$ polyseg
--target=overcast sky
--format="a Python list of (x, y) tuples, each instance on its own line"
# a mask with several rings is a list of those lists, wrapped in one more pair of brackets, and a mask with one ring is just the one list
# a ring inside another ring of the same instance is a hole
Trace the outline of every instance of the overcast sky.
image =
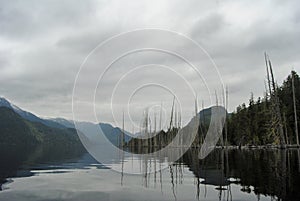
[[(148, 1), (138, 0), (134, 1), (112, 0), (94, 1), (90, 0), (74, 1), (68, 0), (30, 1), (8, 1), (0, 0), (0, 94), (22, 108), (44, 117), (59, 117), (72, 118), (72, 110), (71, 105), (73, 84), (80, 65), (93, 48), (101, 42), (114, 35), (133, 30), (146, 28), (165, 29), (184, 34), (199, 43), (209, 54), (217, 65), (224, 83), (229, 88), (229, 110), (233, 111), (237, 105), (248, 101), (251, 92), (257, 97), (263, 95), (264, 88), (265, 70), (263, 53), (267, 50), (273, 63), (276, 79), (280, 84), (293, 68), (300, 73), (300, 39), (300, 2), (296, 0), (286, 1), (272, 0), (246, 1), (202, 1), (198, 0), (180, 1), (173, 0), (165, 1)], [(170, 79), (170, 81), (176, 85), (176, 80)], [(105, 83), (110, 83), (109, 78)], [(191, 108), (195, 107), (191, 103)]]

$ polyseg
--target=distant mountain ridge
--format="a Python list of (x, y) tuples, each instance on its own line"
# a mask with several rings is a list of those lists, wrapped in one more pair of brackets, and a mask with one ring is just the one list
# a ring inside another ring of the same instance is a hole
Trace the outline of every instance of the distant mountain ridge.
[(32, 113), (28, 112), (23, 110), (17, 106), (9, 102), (9, 101), (2, 97), (0, 97), (0, 107), (5, 107), (11, 109), (25, 119), (30, 121), (33, 122), (38, 122), (44, 124), (44, 125), (56, 128), (67, 128), (61, 124), (58, 123), (47, 119), (44, 119), (40, 118)]
[[(99, 123), (99, 125), (101, 129), (108, 139), (115, 145), (117, 145), (123, 131), (118, 127), (114, 127), (110, 124), (106, 123)], [(50, 119), (50, 120), (61, 124), (68, 128), (75, 128), (73, 121), (67, 120), (63, 118), (53, 118), (55, 119)], [(80, 125), (79, 127), (83, 126), (86, 127), (91, 127), (96, 126), (92, 123), (88, 122), (77, 122), (78, 125)], [(127, 142), (131, 139), (130, 135), (132, 134), (124, 130), (125, 135), (124, 136), (125, 143), (126, 142)]]
[[(66, 129), (68, 128), (75, 129), (75, 126), (73, 121), (62, 118), (56, 118), (44, 119), (37, 116), (32, 113), (26, 111), (13, 104), (4, 98), (0, 96), (0, 107), (4, 107), (12, 110), (26, 120), (33, 122), (40, 123), (46, 126), (53, 128)], [(113, 144), (117, 146), (119, 142), (122, 131), (121, 129), (117, 127), (113, 127), (112, 125), (105, 123), (99, 123), (99, 125), (105, 135)], [(91, 132), (93, 132), (92, 129), (95, 125), (94, 123), (88, 122), (77, 122), (75, 123), (79, 124), (87, 129), (91, 128)], [(130, 135), (132, 134), (124, 130), (125, 136), (124, 138), (126, 142), (130, 140), (131, 139)]]
[[(11, 103), (3, 97), (0, 97), (0, 107), (8, 108), (12, 110), (26, 120), (31, 122), (40, 123), (51, 128), (69, 129), (67, 128), (76, 129), (73, 121), (62, 118), (58, 118), (44, 119), (37, 116), (32, 113), (23, 110), (17, 106)], [(89, 133), (93, 133), (98, 132), (95, 130), (95, 126), (99, 125), (101, 129), (107, 138), (110, 142), (117, 146), (119, 143), (123, 132), (122, 129), (113, 126), (107, 123), (102, 123), (96, 124), (89, 122), (76, 122), (80, 127), (85, 129), (85, 132)], [(198, 113), (201, 123), (206, 124), (204, 125), (209, 125), (211, 117), (212, 108), (219, 106), (211, 106), (213, 107), (206, 108), (202, 110)], [(132, 138), (130, 132), (124, 131), (125, 134), (124, 137), (125, 142), (128, 142)], [(79, 131), (82, 132), (84, 131)]]
[(75, 129), (65, 128), (56, 128), (50, 127), (38, 122), (32, 122), (25, 119), (17, 113), (11, 108), (0, 106), (0, 144), (20, 147), (34, 147), (39, 145), (60, 147), (64, 150), (69, 149), (76, 149), (84, 151), (84, 149), (77, 134)]

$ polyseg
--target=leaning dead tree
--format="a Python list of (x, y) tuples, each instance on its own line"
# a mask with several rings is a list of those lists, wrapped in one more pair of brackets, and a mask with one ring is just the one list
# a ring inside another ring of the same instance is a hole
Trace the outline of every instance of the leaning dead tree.
[(270, 95), (271, 111), (272, 115), (271, 126), (272, 128), (270, 129), (274, 130), (276, 135), (279, 135), (279, 138), (281, 147), (284, 147), (286, 144), (283, 128), (283, 124), (281, 112), (280, 107), (280, 103), (278, 95), (278, 88), (275, 82), (274, 75), (273, 71), (272, 64), (266, 52), (265, 54), (265, 60), (267, 72), (267, 79), (269, 90)]

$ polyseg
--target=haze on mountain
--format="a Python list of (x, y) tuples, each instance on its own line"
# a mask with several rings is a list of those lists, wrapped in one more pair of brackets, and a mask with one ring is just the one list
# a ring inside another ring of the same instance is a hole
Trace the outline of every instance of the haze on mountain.
[[(6, 99), (0, 96), (0, 107), (3, 110), (0, 112), (1, 118), (6, 121), (3, 121), (1, 126), (9, 130), (4, 131), (4, 130), (0, 131), (1, 135), (5, 133), (9, 134), (13, 137), (15, 132), (13, 124), (9, 124), (9, 116), (11, 121), (19, 123), (22, 122), (20, 130), (24, 130), (24, 134), (31, 130), (25, 126), (27, 126), (35, 128), (38, 125), (43, 128), (51, 129), (59, 135), (62, 131), (68, 131), (72, 130), (72, 134), (77, 137), (74, 122), (63, 118), (59, 118), (47, 119), (41, 118), (34, 114), (30, 112), (22, 110), (22, 109), (10, 102)], [(111, 126), (110, 124), (104, 123), (97, 124), (100, 126), (103, 132), (106, 136), (114, 145), (118, 146), (118, 141), (123, 131), (120, 128)], [(83, 126), (91, 131), (96, 124), (89, 122), (76, 122), (77, 125)], [(131, 133), (125, 131), (125, 141), (129, 141)], [(34, 133), (29, 135), (34, 136), (38, 139), (42, 138), (39, 133)], [(9, 112), (12, 115), (8, 115)]]

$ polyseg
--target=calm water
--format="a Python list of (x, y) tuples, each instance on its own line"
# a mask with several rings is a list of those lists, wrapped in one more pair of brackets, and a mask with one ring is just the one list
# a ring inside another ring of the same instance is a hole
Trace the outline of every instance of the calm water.
[[(88, 153), (60, 152), (55, 153), (53, 149), (41, 147), (33, 151), (22, 152), (14, 148), (6, 148), (2, 147), (0, 161), (0, 182), (1, 186), (0, 201), (19, 200), (95, 200), (99, 201), (118, 200), (193, 200), (300, 200), (300, 185), (299, 150), (226, 150), (217, 149), (204, 160), (198, 160), (197, 156), (198, 150), (194, 149), (187, 152), (179, 161), (165, 169), (152, 174), (136, 175), (121, 174), (113, 171), (98, 163)], [(154, 164), (150, 164), (148, 168), (154, 168)], [(139, 161), (143, 163), (142, 159), (135, 159)]]

